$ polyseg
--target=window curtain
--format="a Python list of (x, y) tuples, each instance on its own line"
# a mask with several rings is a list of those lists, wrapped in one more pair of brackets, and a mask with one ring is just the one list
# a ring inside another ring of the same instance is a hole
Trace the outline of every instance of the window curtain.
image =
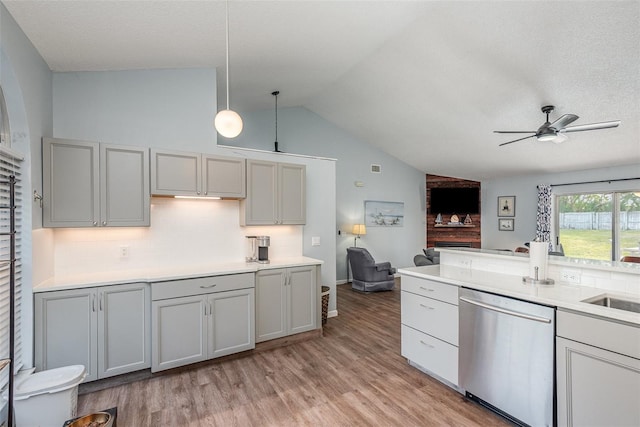
[(552, 210), (552, 189), (551, 185), (541, 184), (543, 185), (538, 185), (538, 199), (537, 206), (536, 229), (536, 240), (543, 242), (549, 242), (549, 250), (552, 251), (551, 232)]

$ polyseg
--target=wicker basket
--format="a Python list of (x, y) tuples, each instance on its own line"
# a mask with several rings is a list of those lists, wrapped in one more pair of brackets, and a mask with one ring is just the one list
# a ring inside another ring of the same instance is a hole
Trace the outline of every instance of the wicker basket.
[(322, 325), (326, 324), (328, 316), (328, 312), (329, 298), (330, 287), (328, 286), (321, 286), (322, 308)]

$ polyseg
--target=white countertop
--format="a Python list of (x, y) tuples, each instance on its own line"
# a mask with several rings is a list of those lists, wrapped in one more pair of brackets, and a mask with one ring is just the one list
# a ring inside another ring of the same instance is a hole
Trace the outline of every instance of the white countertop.
[(150, 283), (170, 280), (174, 280), (230, 274), (253, 273), (262, 270), (310, 265), (320, 265), (324, 262), (315, 258), (301, 257), (284, 258), (271, 260), (270, 264), (264, 264), (240, 262), (213, 263), (198, 265), (169, 267), (165, 266), (115, 271), (98, 272), (94, 273), (62, 276), (56, 276), (34, 286), (33, 293), (72, 289), (119, 284), (146, 282)]
[(432, 265), (399, 269), (398, 273), (415, 277), (443, 282), (450, 284), (516, 298), (532, 302), (576, 311), (631, 323), (640, 326), (640, 314), (581, 302), (585, 299), (604, 294), (615, 295), (628, 299), (640, 301), (640, 295), (620, 293), (585, 286), (564, 284), (544, 285), (532, 285), (523, 283), (521, 276), (463, 268), (446, 265)]

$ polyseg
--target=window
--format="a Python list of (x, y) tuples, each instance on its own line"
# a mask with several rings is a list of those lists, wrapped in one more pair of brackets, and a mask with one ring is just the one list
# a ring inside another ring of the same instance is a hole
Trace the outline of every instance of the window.
[[(12, 363), (14, 373), (18, 371), (22, 365), (21, 324), (21, 289), (22, 277), (21, 262), (22, 258), (21, 237), (22, 201), (21, 166), (22, 156), (14, 152), (9, 148), (10, 140), (9, 121), (2, 91), (0, 87), (0, 219), (0, 359), (8, 359), (10, 354), (9, 346), (10, 332), (10, 325), (12, 325), (15, 332), (14, 337), (14, 359)], [(15, 309), (13, 322), (11, 322), (10, 313), (10, 257), (11, 246), (10, 225), (11, 211), (7, 209), (10, 205), (10, 192), (9, 179), (12, 175), (16, 178), (15, 193), (15, 266), (14, 287)], [(0, 374), (0, 389), (8, 383), (9, 372), (6, 368)]]
[(640, 191), (605, 192), (556, 195), (556, 233), (567, 257), (585, 258), (603, 260), (619, 260), (624, 256), (640, 256)]

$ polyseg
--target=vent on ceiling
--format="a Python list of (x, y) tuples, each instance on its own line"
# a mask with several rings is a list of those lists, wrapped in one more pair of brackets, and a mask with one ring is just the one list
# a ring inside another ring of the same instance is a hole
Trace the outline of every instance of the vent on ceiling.
[(371, 173), (381, 173), (381, 165), (373, 164), (371, 164)]

